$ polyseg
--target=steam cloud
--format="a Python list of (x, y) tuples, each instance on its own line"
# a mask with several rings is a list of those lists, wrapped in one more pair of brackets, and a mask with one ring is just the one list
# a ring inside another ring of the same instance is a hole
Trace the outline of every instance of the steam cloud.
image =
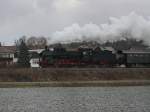
[(136, 14), (137, 13), (133, 12), (127, 16), (125, 16), (118, 18), (111, 17), (109, 20), (109, 23), (105, 24), (98, 25), (91, 23), (81, 26), (78, 24), (73, 24), (72, 26), (64, 28), (64, 30), (62, 31), (58, 31), (52, 34), (52, 38), (50, 38), (50, 43), (58, 43), (58, 42), (62, 43), (66, 43), (84, 41), (96, 41), (100, 43), (102, 43), (108, 41), (115, 41), (128, 38), (133, 38), (139, 40), (143, 40), (146, 44), (150, 45), (150, 18), (148, 19), (145, 18)]

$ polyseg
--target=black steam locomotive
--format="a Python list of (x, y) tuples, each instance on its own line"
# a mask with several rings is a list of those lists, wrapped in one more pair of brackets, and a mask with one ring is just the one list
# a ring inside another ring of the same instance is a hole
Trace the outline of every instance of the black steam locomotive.
[(150, 65), (150, 51), (118, 51), (114, 52), (107, 50), (103, 50), (99, 47), (95, 48), (96, 49), (88, 48), (79, 48), (76, 50), (66, 50), (65, 48), (59, 47), (57, 47), (52, 50), (49, 50), (47, 47), (40, 55), (40, 65), (42, 68), (45, 67), (115, 67), (119, 66), (124, 65), (124, 67), (149, 67)]

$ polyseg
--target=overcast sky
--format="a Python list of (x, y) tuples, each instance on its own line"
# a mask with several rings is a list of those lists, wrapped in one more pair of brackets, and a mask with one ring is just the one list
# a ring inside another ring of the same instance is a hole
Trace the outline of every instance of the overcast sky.
[(31, 36), (44, 36), (49, 37), (56, 31), (63, 30), (63, 28), (71, 25), (75, 23), (82, 25), (90, 23), (98, 24), (107, 23), (109, 19), (109, 17), (117, 17), (129, 15), (132, 11), (136, 12), (136, 13), (145, 17), (149, 17), (150, 15), (150, 0), (0, 0), (0, 41), (6, 43), (10, 42), (14, 42), (14, 40), (24, 35)]

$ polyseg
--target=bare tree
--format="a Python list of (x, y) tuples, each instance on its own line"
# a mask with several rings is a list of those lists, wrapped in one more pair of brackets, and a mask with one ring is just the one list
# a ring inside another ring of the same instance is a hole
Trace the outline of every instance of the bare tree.
[(29, 38), (28, 37), (27, 44), (29, 47), (38, 48), (42, 48), (46, 46), (47, 44), (47, 39), (44, 37), (35, 37), (33, 36)]
[(41, 46), (46, 46), (47, 44), (47, 39), (44, 37), (39, 37), (38, 40), (38, 45)]

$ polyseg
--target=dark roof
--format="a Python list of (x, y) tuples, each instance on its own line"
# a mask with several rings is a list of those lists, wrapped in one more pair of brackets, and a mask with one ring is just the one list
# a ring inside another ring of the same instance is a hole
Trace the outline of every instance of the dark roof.
[(34, 50), (41, 49), (45, 49), (45, 46), (35, 47), (28, 46), (29, 50)]
[(16, 49), (16, 47), (14, 46), (0, 46), (0, 53), (15, 53)]

